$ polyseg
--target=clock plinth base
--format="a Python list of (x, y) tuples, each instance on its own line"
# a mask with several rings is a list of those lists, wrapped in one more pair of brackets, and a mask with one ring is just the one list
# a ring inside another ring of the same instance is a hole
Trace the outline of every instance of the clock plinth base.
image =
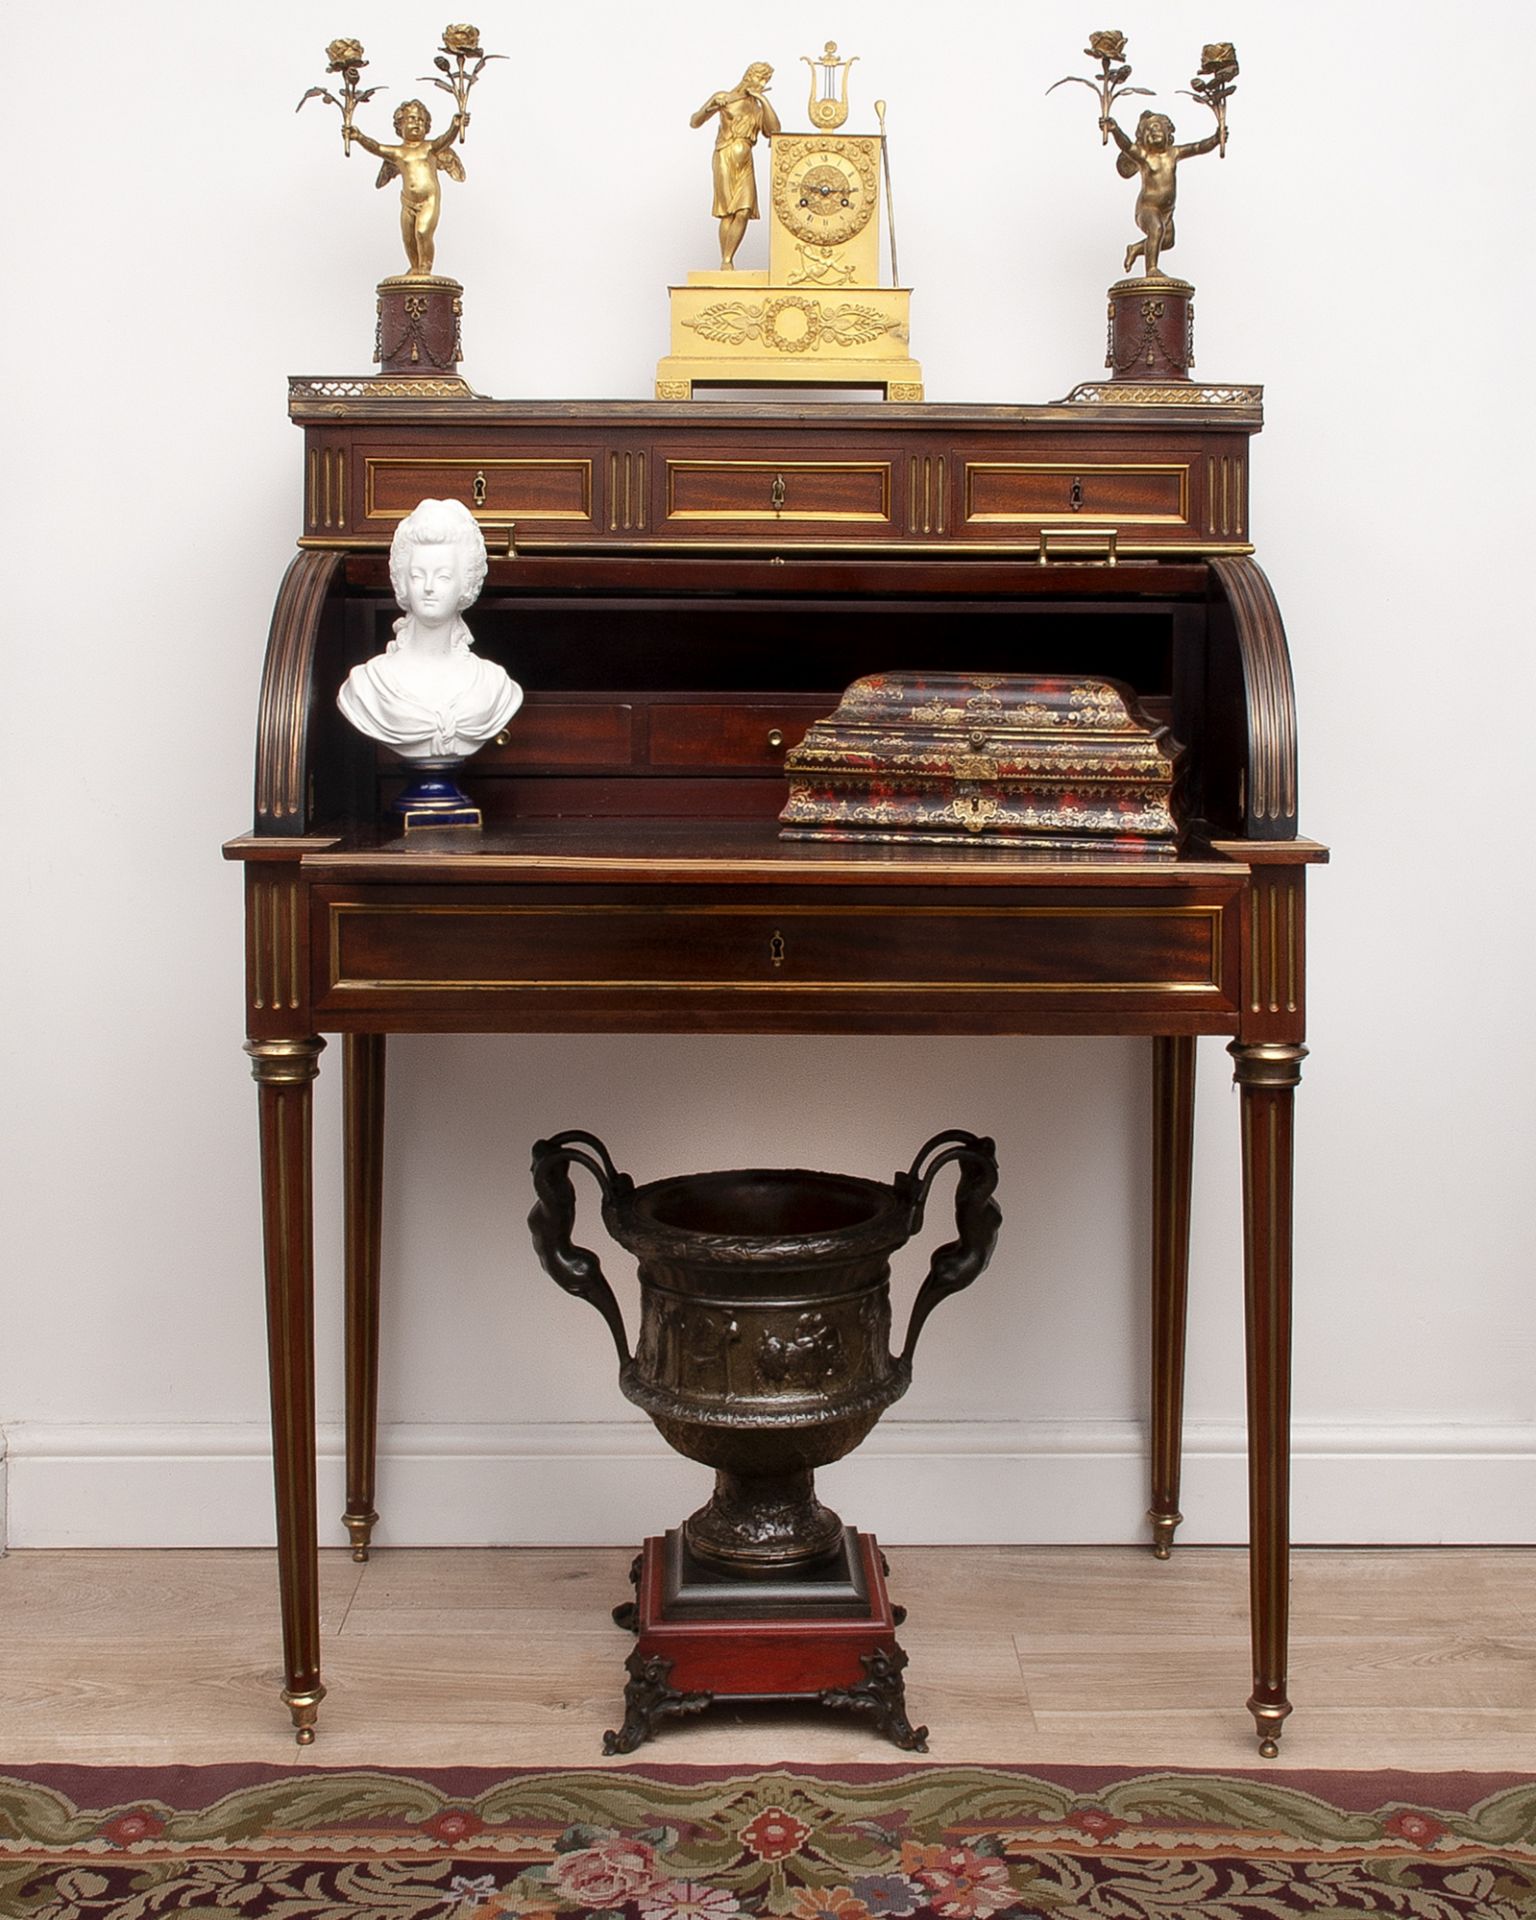
[(856, 286), (819, 290), (813, 286), (773, 284), (765, 274), (734, 272), (690, 274), (688, 285), (671, 287), (671, 352), (657, 364), (656, 398), (691, 398), (696, 387), (827, 386), (882, 389), (888, 401), (915, 402), (923, 399), (922, 368), (908, 353), (910, 289)]

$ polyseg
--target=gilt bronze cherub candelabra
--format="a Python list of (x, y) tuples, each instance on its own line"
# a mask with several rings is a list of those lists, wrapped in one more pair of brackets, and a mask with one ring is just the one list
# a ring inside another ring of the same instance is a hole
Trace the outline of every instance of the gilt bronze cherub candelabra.
[(453, 372), (461, 356), (462, 285), (435, 272), (435, 235), (441, 209), (441, 176), (462, 183), (466, 172), (455, 147), (464, 144), (469, 125), (468, 97), (488, 61), (506, 57), (483, 51), (475, 25), (448, 24), (433, 62), (436, 72), (421, 78), (454, 98), (454, 112), (446, 129), (434, 136), (429, 108), (419, 99), (404, 100), (393, 115), (394, 143), (377, 141), (355, 124), (355, 112), (382, 89), (359, 84), (367, 63), (362, 42), (349, 36), (332, 40), (326, 48), (327, 76), (337, 76), (337, 92), (321, 84), (305, 91), (298, 108), (316, 97), (339, 109), (344, 153), (349, 157), (354, 143), (380, 159), (377, 187), (400, 181), (400, 223), (407, 272), (386, 278), (378, 287), (378, 321), (374, 357), (384, 375), (404, 379), (411, 391), (468, 391)]
[(1054, 86), (1071, 82), (1089, 87), (1099, 96), (1099, 126), (1103, 142), (1117, 145), (1116, 171), (1139, 182), (1134, 218), (1142, 237), (1126, 248), (1123, 269), (1128, 276), (1139, 258), (1143, 275), (1118, 282), (1109, 289), (1109, 337), (1106, 363), (1114, 381), (1186, 380), (1193, 361), (1191, 283), (1167, 274), (1161, 259), (1175, 243), (1174, 213), (1179, 162), (1215, 150), (1224, 158), (1228, 134), (1226, 113), (1240, 67), (1231, 42), (1210, 43), (1203, 47), (1201, 69), (1184, 92), (1206, 105), (1216, 117), (1216, 129), (1203, 140), (1177, 145), (1173, 121), (1167, 114), (1144, 109), (1131, 136), (1113, 116), (1114, 103), (1127, 95), (1150, 95), (1150, 89), (1128, 85), (1132, 70), (1125, 60), (1126, 36), (1115, 29), (1092, 32), (1085, 52), (1101, 64), (1097, 77), (1066, 76)]

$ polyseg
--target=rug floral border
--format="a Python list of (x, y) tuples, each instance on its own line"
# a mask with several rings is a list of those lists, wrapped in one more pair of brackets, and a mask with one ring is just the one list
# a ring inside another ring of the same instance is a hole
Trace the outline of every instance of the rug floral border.
[(1392, 1913), (1418, 1920), (1528, 1920), (1536, 1914), (1536, 1779), (1505, 1775), (1227, 1774), (963, 1766), (804, 1769), (787, 1766), (749, 1772), (681, 1767), (536, 1771), (32, 1768), (25, 1777), (0, 1777), (0, 1913), (18, 1920), (132, 1920), (231, 1913), (296, 1920), (489, 1920), (500, 1914), (547, 1920), (1018, 1920), (1110, 1916), (1117, 1920), (1270, 1920), (1289, 1913)]

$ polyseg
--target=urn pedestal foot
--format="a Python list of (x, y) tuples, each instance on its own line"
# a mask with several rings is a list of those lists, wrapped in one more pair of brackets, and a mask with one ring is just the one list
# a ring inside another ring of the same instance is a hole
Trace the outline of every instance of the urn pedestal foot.
[(881, 1733), (906, 1750), (926, 1751), (927, 1728), (913, 1726), (907, 1715), (903, 1676), (908, 1657), (895, 1638), (896, 1615), (885, 1588), (883, 1558), (872, 1536), (847, 1530), (843, 1553), (794, 1591), (792, 1582), (775, 1583), (771, 1590), (752, 1580), (721, 1581), (713, 1601), (702, 1588), (679, 1532), (646, 1540), (639, 1564), (637, 1600), (615, 1609), (615, 1621), (638, 1635), (626, 1664), (625, 1721), (604, 1735), (604, 1753), (629, 1753), (655, 1733), (663, 1720), (697, 1713), (716, 1703), (802, 1700), (867, 1716)]

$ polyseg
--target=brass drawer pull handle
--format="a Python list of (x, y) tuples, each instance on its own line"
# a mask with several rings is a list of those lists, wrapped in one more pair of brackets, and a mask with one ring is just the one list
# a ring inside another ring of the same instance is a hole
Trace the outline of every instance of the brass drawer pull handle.
[(770, 491), (770, 503), (773, 510), (777, 512), (783, 509), (786, 497), (786, 486), (782, 474), (777, 474), (774, 479)]
[(1053, 540), (1075, 543), (1067, 546), (1058, 546), (1055, 557), (1081, 561), (1102, 560), (1110, 566), (1117, 565), (1118, 528), (1099, 529), (1090, 528), (1053, 529), (1042, 527), (1038, 537), (1037, 559), (1040, 565), (1049, 564), (1052, 559), (1051, 544)]
[(767, 737), (767, 743), (770, 748), (777, 749), (784, 745), (784, 735), (781, 729), (775, 727), (769, 730)]

